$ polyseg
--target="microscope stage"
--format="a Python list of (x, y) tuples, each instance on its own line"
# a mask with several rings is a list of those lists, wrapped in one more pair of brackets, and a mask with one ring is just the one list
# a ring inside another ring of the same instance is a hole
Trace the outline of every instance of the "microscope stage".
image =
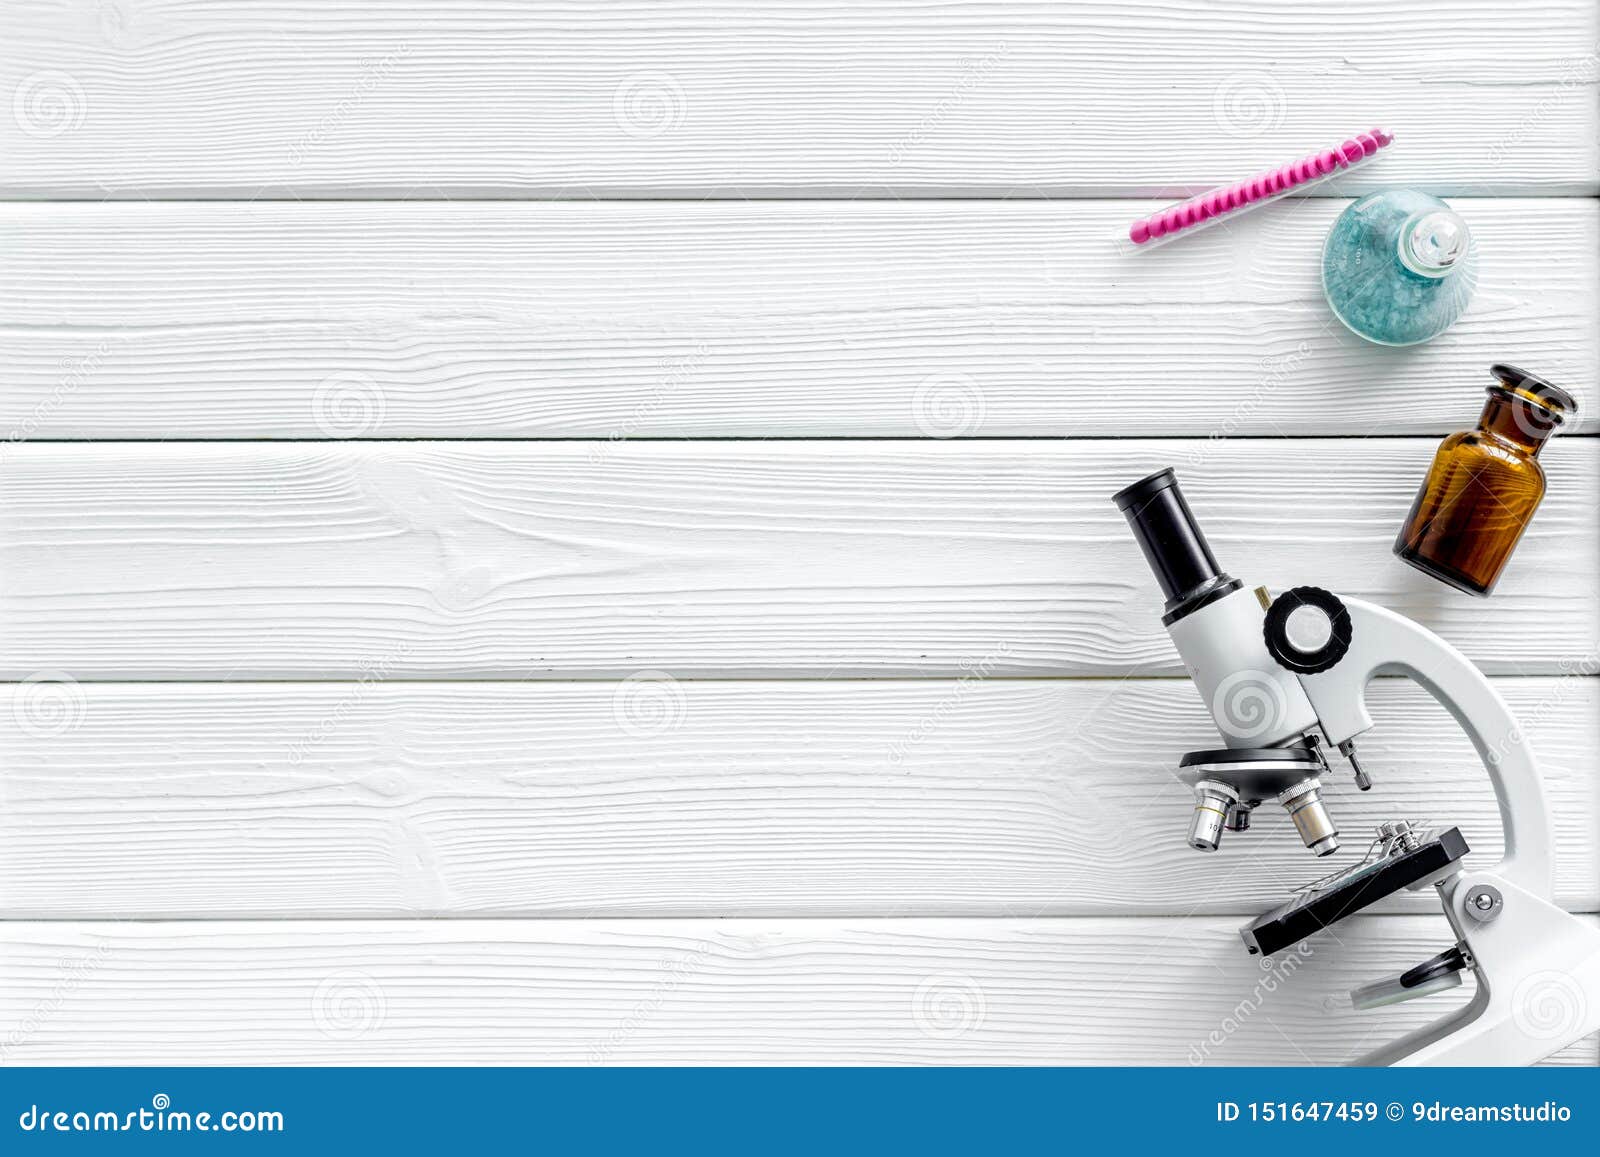
[(1269, 955), (1366, 908), (1386, 896), (1436, 877), (1465, 856), (1469, 850), (1459, 828), (1448, 828), (1411, 851), (1380, 860), (1259, 917), (1240, 932), (1250, 952)]

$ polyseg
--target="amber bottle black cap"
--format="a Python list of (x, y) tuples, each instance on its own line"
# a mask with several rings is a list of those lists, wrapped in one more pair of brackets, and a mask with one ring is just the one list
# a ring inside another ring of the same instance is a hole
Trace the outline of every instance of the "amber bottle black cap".
[(1555, 423), (1559, 424), (1577, 411), (1577, 402), (1569, 393), (1539, 376), (1505, 363), (1497, 363), (1491, 366), (1491, 373), (1499, 380), (1499, 386), (1489, 386), (1491, 391), (1501, 388), (1528, 401), (1535, 403), (1548, 412)]

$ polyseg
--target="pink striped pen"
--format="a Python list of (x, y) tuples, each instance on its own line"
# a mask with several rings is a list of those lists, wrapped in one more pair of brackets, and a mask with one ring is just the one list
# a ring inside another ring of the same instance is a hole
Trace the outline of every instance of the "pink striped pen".
[(1124, 241), (1136, 249), (1152, 248), (1293, 193), (1301, 193), (1322, 182), (1348, 172), (1375, 158), (1395, 138), (1383, 129), (1374, 128), (1323, 151), (1313, 153), (1237, 183), (1221, 186), (1188, 198), (1132, 223)]

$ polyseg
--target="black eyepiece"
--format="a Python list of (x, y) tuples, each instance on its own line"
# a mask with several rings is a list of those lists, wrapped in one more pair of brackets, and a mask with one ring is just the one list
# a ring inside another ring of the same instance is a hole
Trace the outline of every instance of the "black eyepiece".
[(1132, 528), (1166, 601), (1163, 622), (1170, 624), (1216, 598), (1241, 588), (1239, 581), (1221, 571), (1181, 491), (1173, 468), (1167, 468), (1131, 485), (1114, 495), (1114, 501)]

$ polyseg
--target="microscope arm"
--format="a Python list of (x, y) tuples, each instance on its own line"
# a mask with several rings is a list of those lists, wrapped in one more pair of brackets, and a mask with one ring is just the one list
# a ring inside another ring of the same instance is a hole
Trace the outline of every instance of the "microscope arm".
[(1504, 836), (1504, 857), (1492, 873), (1542, 901), (1551, 899), (1553, 878), (1550, 850), (1553, 838), (1540, 773), (1515, 717), (1484, 674), (1464, 655), (1431, 631), (1385, 608), (1356, 599), (1342, 599), (1350, 617), (1350, 645), (1343, 657), (1327, 670), (1299, 677), (1330, 743), (1342, 745), (1373, 726), (1365, 704), (1366, 688), (1373, 678), (1387, 674), (1405, 675), (1422, 686), (1451, 713), (1476, 748), (1497, 795)]
[(1475, 975), (1476, 987), (1470, 1003), (1361, 1059), (1363, 1065), (1529, 1065), (1600, 1029), (1600, 929), (1552, 904), (1551, 826), (1538, 767), (1513, 715), (1483, 673), (1462, 654), (1432, 632), (1384, 608), (1353, 599), (1343, 601), (1350, 617), (1350, 646), (1328, 670), (1299, 676), (1330, 743), (1343, 744), (1373, 726), (1364, 701), (1367, 686), (1377, 675), (1398, 674), (1414, 679), (1451, 713), (1476, 748), (1497, 794), (1506, 850), (1500, 865), (1487, 869), (1455, 868), (1436, 881), (1444, 911)]

